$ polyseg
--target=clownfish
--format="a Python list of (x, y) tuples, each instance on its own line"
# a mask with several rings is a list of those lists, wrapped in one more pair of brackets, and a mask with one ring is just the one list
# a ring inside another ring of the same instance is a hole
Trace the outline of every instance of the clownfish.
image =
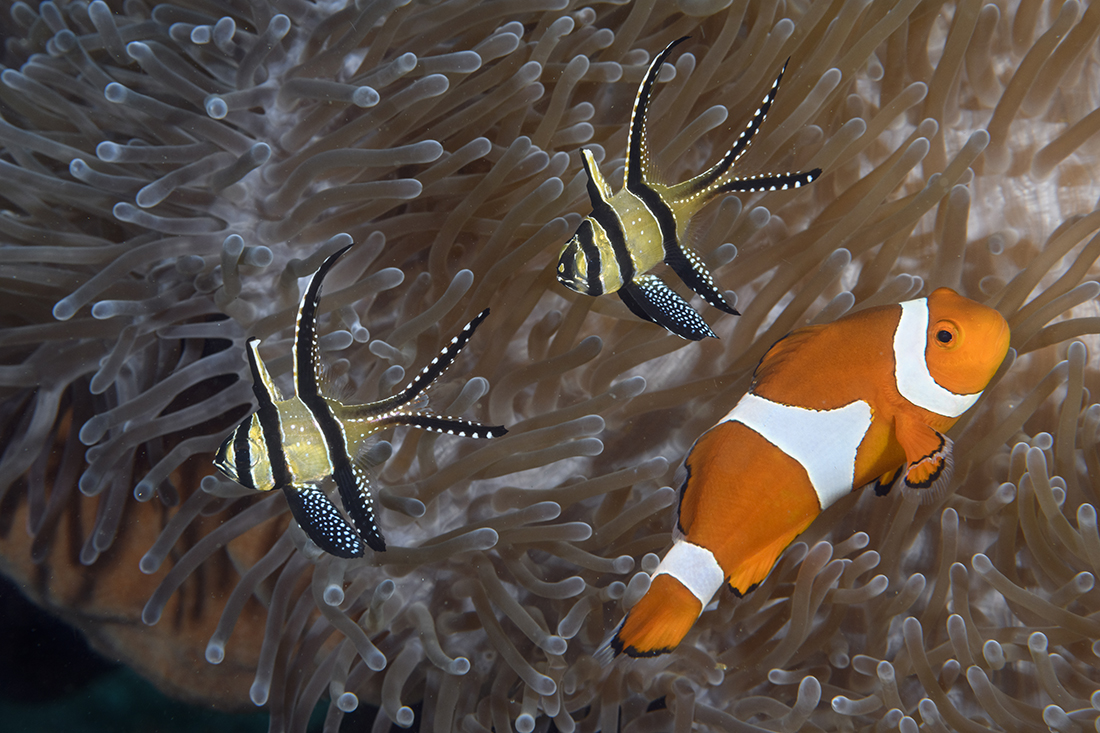
[(614, 291), (635, 315), (659, 325), (684, 339), (697, 340), (716, 335), (692, 307), (655, 275), (645, 273), (663, 260), (684, 283), (716, 308), (733, 315), (739, 315), (719, 291), (700, 257), (685, 243), (691, 218), (715, 197), (732, 192), (752, 192), (797, 188), (812, 182), (821, 174), (820, 168), (805, 172), (734, 177), (733, 165), (744, 154), (763, 123), (777, 93), (786, 63), (745, 129), (722, 159), (708, 170), (684, 182), (669, 186), (652, 180), (645, 125), (652, 90), (664, 60), (686, 36), (670, 43), (651, 63), (638, 90), (630, 118), (624, 187), (615, 195), (601, 174), (591, 151), (582, 148), (582, 162), (588, 178), (587, 189), (593, 209), (561, 251), (556, 275), (562, 284), (578, 293), (596, 296)]
[(695, 442), (685, 461), (687, 477), (682, 485), (674, 543), (657, 568), (650, 586), (602, 648), (605, 661), (622, 651), (632, 657), (655, 656), (676, 648), (723, 583), (739, 596), (750, 591), (768, 575), (783, 550), (828, 506), (855, 489), (876, 480), (875, 492), (883, 496), (899, 478), (903, 486), (930, 499), (946, 489), (952, 470), (952, 441), (944, 434), (981, 395), (1008, 352), (1010, 327), (998, 312), (941, 287), (925, 298), (863, 310), (828, 324), (796, 329), (771, 347), (757, 367), (751, 387), (733, 409)]
[[(260, 491), (283, 490), (294, 519), (314, 543), (324, 551), (341, 558), (362, 557), (365, 545), (378, 552), (387, 548), (375, 520), (367, 473), (368, 460), (359, 449), (370, 435), (388, 426), (405, 425), (435, 432), (478, 438), (498, 437), (508, 432), (503, 426), (488, 426), (454, 417), (443, 417), (408, 409), (453, 362), (490, 310), (481, 311), (401, 392), (376, 402), (348, 405), (322, 393), (323, 369), (320, 361), (315, 323), (323, 277), (350, 245), (329, 256), (313, 276), (298, 308), (293, 347), (294, 395), (283, 401), (258, 352), (259, 338), (249, 338), (247, 355), (258, 409), (229, 434), (216, 453), (214, 465), (227, 476), (246, 488)], [(342, 504), (355, 525), (351, 526), (319, 485), (330, 475), (335, 481)]]

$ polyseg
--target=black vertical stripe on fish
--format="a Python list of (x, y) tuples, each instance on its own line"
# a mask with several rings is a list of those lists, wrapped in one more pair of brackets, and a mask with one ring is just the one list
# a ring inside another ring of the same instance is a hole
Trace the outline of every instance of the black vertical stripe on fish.
[[(592, 213), (585, 218), (559, 255), (558, 278), (562, 284), (578, 293), (594, 296), (615, 291), (633, 313), (661, 325), (677, 324), (669, 330), (690, 339), (714, 334), (701, 318), (692, 318), (685, 310), (691, 308), (682, 298), (640, 279), (659, 262), (667, 263), (679, 278), (712, 306), (733, 315), (739, 312), (729, 303), (700, 258), (679, 240), (695, 215), (715, 197), (728, 192), (761, 191), (801, 187), (820, 176), (820, 168), (806, 173), (765, 174), (739, 179), (733, 177), (732, 170), (760, 130), (776, 98), (786, 63), (739, 137), (715, 165), (692, 179), (673, 185), (657, 185), (650, 176), (650, 153), (647, 136), (647, 117), (661, 69), (675, 47), (687, 39), (686, 35), (672, 42), (655, 55), (641, 80), (629, 120), (624, 188), (614, 194), (599, 171), (591, 150), (581, 149)], [(639, 216), (639, 202), (650, 216)], [(580, 269), (588, 268), (583, 278)]]
[(257, 345), (259, 338), (250, 338), (247, 343), (248, 359), (253, 380), (253, 390), (258, 402), (256, 415), (259, 422), (267, 451), (274, 486), (280, 488), (290, 484), (290, 473), (282, 443), (281, 419), (273, 395), (269, 394), (267, 382), (258, 362)]
[(321, 432), (325, 442), (333, 476), (345, 508), (349, 513), (357, 529), (371, 547), (379, 551), (384, 550), (385, 545), (371, 508), (361, 495), (361, 488), (351, 465), (351, 460), (347, 450), (345, 434), (324, 397), (320, 393), (317, 382), (317, 340), (315, 320), (323, 279), (334, 263), (349, 249), (350, 245), (330, 255), (314, 274), (302, 299), (295, 336), (296, 382), (297, 395), (309, 411)]
[(601, 276), (602, 264), (599, 251), (594, 239), (594, 232), (591, 218), (585, 218), (577, 230), (576, 239), (579, 244), (586, 263), (587, 292), (591, 295), (601, 295), (604, 291)]
[(596, 220), (604, 231), (616, 260), (622, 282), (630, 282), (636, 275), (635, 267), (628, 246), (622, 224), (617, 213), (610, 206), (606, 206), (600, 211), (593, 211), (592, 218)]
[[(364, 544), (379, 552), (387, 548), (374, 519), (368, 476), (350, 457), (349, 435), (358, 443), (390, 424), (424, 425), (427, 429), (462, 432), (473, 437), (495, 437), (506, 432), (502, 426), (487, 426), (456, 418), (430, 418), (422, 413), (399, 412), (397, 408), (418, 398), (447, 369), (489, 311), (483, 311), (398, 395), (366, 404), (346, 405), (322, 395), (318, 384), (320, 375), (316, 320), (323, 278), (347, 247), (328, 257), (313, 276), (299, 305), (293, 349), (295, 397), (282, 401), (258, 352), (258, 339), (249, 339), (247, 354), (258, 404), (257, 412), (237, 426), (215, 455), (215, 466), (248, 488), (282, 488), (297, 523), (321, 550), (340, 557), (358, 557), (364, 553)], [(318, 484), (330, 476), (334, 479), (351, 524), (320, 489)], [(257, 421), (264, 445), (260, 448), (250, 438), (253, 419)], [(293, 435), (296, 463), (291, 465), (283, 442)]]
[(234, 460), (237, 476), (237, 481), (247, 488), (255, 489), (256, 487), (252, 471), (253, 463), (251, 453), (250, 442), (248, 436), (250, 422), (246, 421), (235, 430), (231, 438), (232, 442)]

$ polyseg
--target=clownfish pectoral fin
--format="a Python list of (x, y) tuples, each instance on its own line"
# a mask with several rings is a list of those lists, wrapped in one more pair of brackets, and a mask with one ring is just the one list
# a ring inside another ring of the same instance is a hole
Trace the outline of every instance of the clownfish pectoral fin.
[[(670, 652), (682, 641), (703, 610), (700, 600), (680, 582), (668, 574), (655, 576), (649, 589), (630, 610), (606, 646), (612, 650), (611, 657), (623, 653), (631, 657), (650, 657)], [(599, 650), (596, 657), (605, 663), (610, 660), (605, 651), (601, 658)]]
[(674, 252), (667, 252), (664, 260), (682, 281), (703, 298), (710, 305), (732, 315), (740, 315), (738, 311), (728, 303), (723, 295), (718, 290), (710, 273), (701, 259), (697, 254), (686, 247), (678, 246)]
[(588, 178), (587, 189), (591, 204), (594, 210), (604, 206), (613, 195), (609, 185), (603, 177), (592, 153), (589, 149), (585, 148), (581, 151), (583, 165)]
[(635, 315), (657, 324), (682, 338), (695, 341), (708, 337), (716, 338), (715, 334), (696, 311), (674, 291), (655, 275), (647, 274), (638, 277), (632, 282), (627, 283), (617, 291), (621, 299)]
[(363, 470), (349, 461), (342, 461), (334, 467), (333, 477), (337, 485), (342, 504), (348, 513), (360, 535), (371, 549), (377, 552), (385, 552), (386, 544), (376, 522), (368, 477)]
[(896, 483), (906, 467), (904, 465), (899, 467), (895, 470), (882, 475), (875, 482), (874, 489), (876, 496), (886, 496), (891, 490)]
[(298, 524), (311, 540), (322, 550), (337, 557), (346, 558), (362, 557), (364, 553), (363, 541), (356, 532), (347, 522), (323, 491), (312, 485), (286, 487), (284, 493), (294, 518)]
[(951, 478), (953, 470), (953, 442), (946, 436), (927, 425), (916, 420), (899, 417), (896, 422), (895, 431), (898, 440), (905, 452), (907, 462), (902, 479), (902, 485), (906, 491), (913, 491), (922, 503), (929, 503), (939, 498), (944, 493)]

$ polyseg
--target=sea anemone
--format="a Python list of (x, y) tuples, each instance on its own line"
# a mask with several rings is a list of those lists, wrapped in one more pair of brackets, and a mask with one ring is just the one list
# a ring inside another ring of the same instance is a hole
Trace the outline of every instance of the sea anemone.
[[(567, 0), (478, 2), (232, 3), (50, 2), (13, 4), (0, 77), (0, 265), (5, 275), (0, 390), (0, 542), (4, 568), (32, 597), (82, 627), (96, 642), (176, 694), (219, 703), (268, 705), (272, 730), (303, 730), (316, 703), (327, 697), (327, 731), (363, 701), (380, 707), (376, 721), (433, 730), (729, 730), (1084, 730), (1100, 716), (1100, 588), (1097, 368), (1088, 356), (1100, 332), (1094, 262), (1100, 253), (1097, 162), (1100, 9), (1075, 3), (653, 2), (575, 6)], [(956, 426), (956, 480), (936, 504), (858, 490), (820, 517), (750, 596), (723, 595), (672, 655), (602, 667), (591, 655), (639, 594), (670, 540), (680, 460), (695, 439), (737, 401), (765, 349), (790, 329), (945, 286), (998, 308), (1012, 324), (1012, 352), (980, 404)], [(389, 550), (350, 562), (319, 554), (291, 520), (281, 496), (241, 495), (208, 464), (220, 440), (251, 408), (243, 341), (257, 335), (275, 380), (286, 380), (298, 285), (331, 251), (358, 242), (329, 277), (321, 306), (322, 347), (334, 382), (360, 402), (384, 396), (481, 308), (493, 312), (430, 403), (438, 410), (510, 427), (508, 436), (485, 443), (399, 431), (379, 444), (378, 501)], [(786, 58), (791, 62), (768, 121), (739, 167), (746, 172), (822, 167), (824, 176), (805, 189), (731, 198), (711, 206), (692, 239), (720, 285), (736, 291), (740, 317), (705, 313), (719, 338), (690, 344), (632, 316), (615, 298), (578, 296), (555, 283), (556, 254), (588, 208), (578, 148), (589, 147), (618, 188), (631, 98), (652, 54), (682, 34), (693, 36), (659, 77), (648, 138), (669, 181), (706, 168), (735, 139)]]

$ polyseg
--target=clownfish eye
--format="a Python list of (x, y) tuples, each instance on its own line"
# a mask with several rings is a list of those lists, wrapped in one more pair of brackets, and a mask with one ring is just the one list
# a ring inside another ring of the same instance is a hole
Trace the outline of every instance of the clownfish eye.
[(936, 344), (944, 348), (953, 348), (958, 345), (959, 335), (956, 325), (948, 321), (941, 321), (935, 325), (933, 332)]

